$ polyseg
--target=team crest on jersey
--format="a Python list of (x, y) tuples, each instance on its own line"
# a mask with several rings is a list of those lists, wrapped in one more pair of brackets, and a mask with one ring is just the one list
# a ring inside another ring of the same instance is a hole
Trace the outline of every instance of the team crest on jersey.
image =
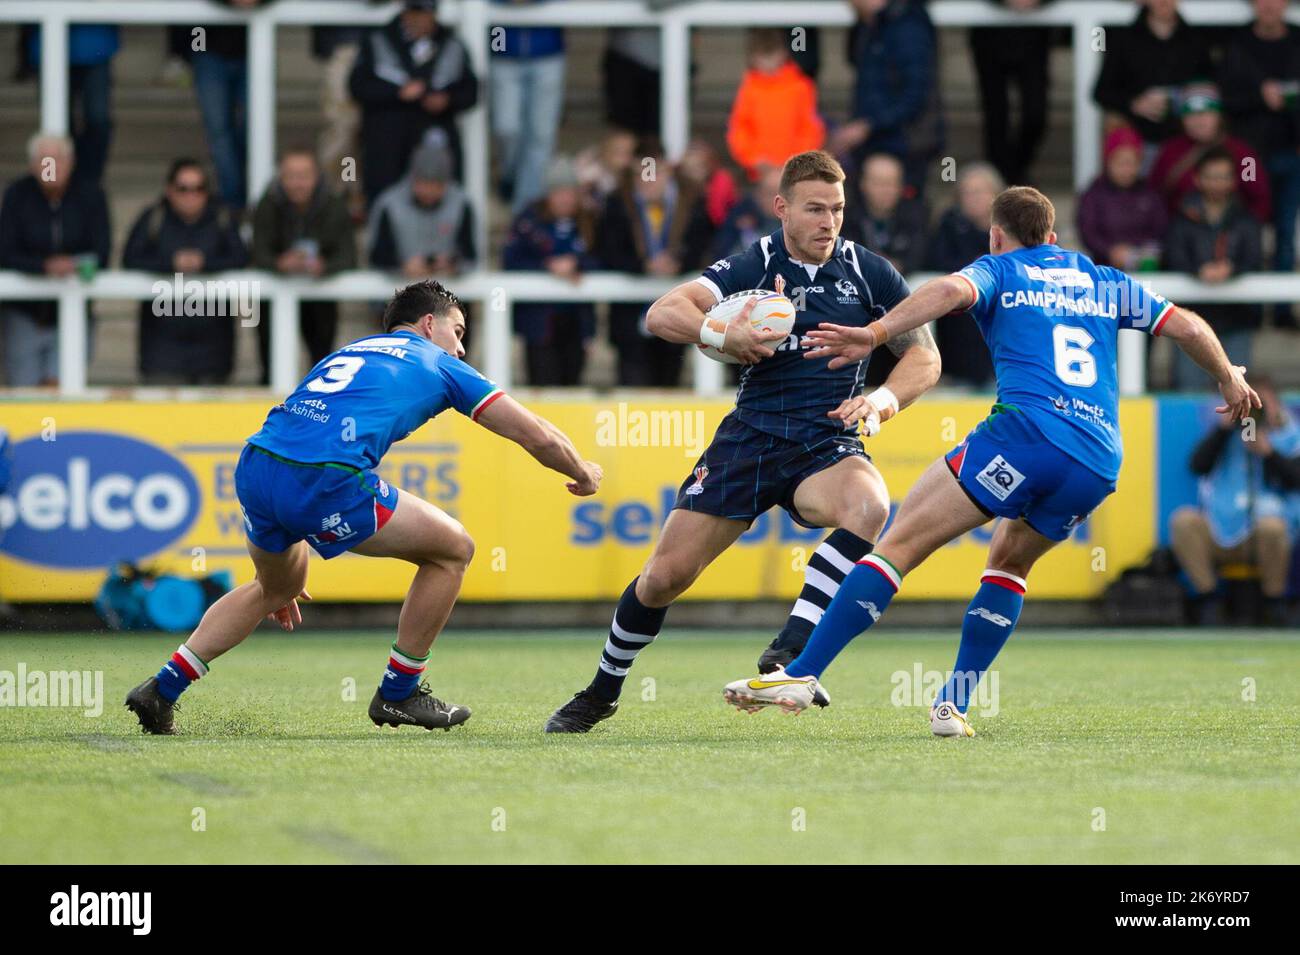
[(703, 483), (709, 472), (709, 467), (701, 465), (694, 469), (695, 482), (685, 490), (685, 495), (694, 496), (703, 493)]
[(977, 476), (977, 481), (1000, 501), (1005, 501), (1025, 479), (1024, 475), (1008, 463), (1002, 455), (997, 455)]
[(777, 295), (783, 295), (786, 284), (784, 276), (777, 274), (774, 279), (774, 290)]
[(841, 279), (836, 282), (835, 287), (838, 294), (837, 299), (837, 303), (842, 304), (860, 304), (857, 290), (853, 283), (847, 279)]

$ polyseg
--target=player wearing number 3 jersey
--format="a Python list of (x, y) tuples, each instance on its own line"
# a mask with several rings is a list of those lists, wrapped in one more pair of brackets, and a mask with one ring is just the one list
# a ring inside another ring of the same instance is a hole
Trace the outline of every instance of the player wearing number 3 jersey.
[(824, 324), (808, 334), (813, 344), (806, 358), (831, 357), (830, 369), (861, 360), (892, 337), (954, 312), (970, 311), (989, 345), (998, 383), (998, 401), (991, 415), (958, 446), (930, 467), (908, 494), (876, 548), (848, 575), (802, 651), (779, 676), (733, 681), (723, 692), (728, 701), (747, 710), (770, 704), (801, 710), (818, 690), (817, 679), (842, 648), (881, 617), (905, 575), (943, 545), (996, 517), (1005, 518), (994, 531), (986, 572), (965, 617), (956, 663), (931, 712), (931, 730), (941, 736), (973, 736), (965, 715), (971, 692), (1017, 624), (1029, 572), (1036, 560), (1064, 539), (1114, 490), (1122, 455), (1118, 416), (1117, 337), (1122, 328), (1170, 337), (1218, 382), (1226, 403), (1217, 410), (1238, 420), (1260, 405), (1241, 368), (1231, 365), (1214, 333), (1200, 317), (1145, 290), (1131, 277), (1055, 245), (1054, 209), (1046, 197), (1028, 186), (1005, 190), (993, 203), (990, 253), (955, 274), (931, 281), (871, 325), (855, 328)]
[(322, 360), (286, 400), (271, 410), (262, 428), (248, 439), (234, 476), (257, 578), (221, 598), (207, 611), (196, 630), (156, 675), (133, 689), (125, 702), (148, 733), (174, 733), (173, 711), (179, 694), (205, 673), (211, 660), (239, 644), (268, 615), (289, 631), (302, 620), (297, 601), (305, 598), (309, 546), (326, 560), (345, 552), (408, 560), (417, 568), (401, 613), (387, 669), (368, 711), (374, 724), (448, 729), (467, 720), (469, 708), (441, 702), (421, 680), (430, 647), (449, 615), (473, 552), (473, 542), (459, 523), (432, 504), (388, 484), (374, 472), (391, 446), (449, 407), (522, 446), (542, 464), (569, 477), (568, 490), (579, 497), (595, 493), (602, 477), (600, 466), (583, 460), (561, 431), (519, 405), (462, 360), (465, 319), (459, 300), (437, 282), (428, 280), (398, 291), (384, 313), (384, 333), (355, 341)]

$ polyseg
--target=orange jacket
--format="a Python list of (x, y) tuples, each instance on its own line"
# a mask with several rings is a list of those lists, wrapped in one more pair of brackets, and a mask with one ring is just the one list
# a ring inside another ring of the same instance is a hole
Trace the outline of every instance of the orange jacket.
[(825, 126), (817, 111), (817, 93), (815, 84), (792, 62), (788, 63), (771, 75), (748, 69), (742, 81), (729, 118), (727, 141), (733, 159), (744, 168), (751, 179), (757, 178), (757, 166), (762, 161), (781, 167), (790, 155), (822, 147), (825, 137)]

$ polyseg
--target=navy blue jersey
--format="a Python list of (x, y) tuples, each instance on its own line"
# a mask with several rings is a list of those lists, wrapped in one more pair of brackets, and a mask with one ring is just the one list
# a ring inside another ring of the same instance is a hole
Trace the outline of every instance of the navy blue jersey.
[(754, 429), (789, 440), (806, 441), (843, 431), (856, 431), (856, 425), (846, 427), (826, 415), (843, 401), (862, 392), (868, 359), (830, 371), (829, 358), (808, 360), (802, 356), (808, 345), (804, 336), (822, 322), (861, 327), (881, 317), (910, 294), (906, 282), (887, 260), (850, 241), (838, 237), (832, 257), (820, 267), (803, 263), (789, 256), (780, 230), (753, 243), (747, 250), (712, 264), (697, 281), (719, 300), (743, 290), (764, 289), (787, 295), (798, 308), (796, 323), (789, 337), (774, 344), (775, 355), (742, 369), (734, 416)]
[(1108, 266), (1097, 266), (1083, 254), (1046, 244), (995, 255), (985, 255), (956, 274), (970, 282), (976, 298), (970, 309), (987, 342), (995, 368), (999, 401), (1024, 411), (1050, 443), (1097, 474), (1112, 481), (1118, 476), (1123, 451), (1118, 418), (1117, 331), (1127, 328), (1157, 334), (1174, 306), (1127, 274)]
[(429, 419), (451, 407), (473, 419), (503, 392), (464, 361), (411, 331), (401, 330), (357, 340), (321, 360), (285, 402), (272, 408), (262, 428), (248, 439), (249, 443), (293, 461), (308, 463), (342, 463), (361, 469), (375, 469), (392, 444), (408, 436)]

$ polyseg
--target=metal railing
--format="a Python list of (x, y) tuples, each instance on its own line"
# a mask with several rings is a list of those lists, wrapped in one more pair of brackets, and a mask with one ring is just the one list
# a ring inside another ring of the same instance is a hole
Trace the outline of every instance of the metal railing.
[[(342, 0), (285, 0), (248, 12), (197, 0), (0, 0), (0, 22), (40, 23), (42, 27), (41, 108), (42, 128), (59, 133), (67, 130), (69, 23), (168, 24), (246, 23), (249, 32), (248, 145), (248, 194), (258, 196), (274, 176), (275, 145), (276, 33), (279, 26), (380, 24), (393, 16), (400, 4), (375, 6)], [(661, 135), (670, 159), (679, 156), (688, 142), (691, 125), (689, 85), (690, 31), (696, 28), (768, 25), (849, 26), (854, 16), (846, 0), (753, 0), (743, 3), (707, 0), (654, 12), (637, 0), (560, 0), (526, 8), (477, 0), (447, 0), (439, 10), (440, 20), (454, 26), (481, 78), (489, 69), (492, 26), (554, 25), (571, 27), (654, 26), (661, 30)], [(926, 7), (937, 27), (985, 25), (1052, 25), (1070, 28), (1073, 39), (1073, 182), (1080, 189), (1096, 175), (1100, 158), (1100, 112), (1090, 97), (1104, 47), (1104, 27), (1132, 22), (1137, 6), (1126, 0), (1062, 0), (1030, 14), (1016, 14), (985, 0), (934, 0)], [(576, 286), (544, 274), (483, 272), (457, 277), (454, 288), (468, 300), (486, 302), (484, 371), (502, 383), (509, 383), (511, 338), (508, 302), (512, 299), (648, 301), (670, 284), (664, 281), (607, 274), (589, 276)], [(108, 271), (87, 284), (0, 273), (0, 298), (54, 298), (60, 302), (60, 390), (74, 396), (86, 387), (86, 328), (80, 318), (87, 298), (152, 298), (157, 277)], [(272, 385), (283, 392), (297, 381), (296, 304), (301, 298), (366, 300), (387, 297), (397, 280), (383, 273), (357, 271), (318, 282), (243, 272), (274, 304), (271, 323)], [(1183, 276), (1151, 276), (1156, 287), (1179, 301), (1293, 301), (1300, 298), (1300, 280), (1293, 276), (1248, 276), (1220, 287), (1206, 287)], [(465, 186), (476, 209), (489, 206), (487, 111), (482, 105), (459, 117), (465, 154)], [(1183, 5), (1182, 14), (1195, 24), (1242, 24), (1250, 19), (1250, 8), (1244, 0), (1200, 0)], [(1135, 333), (1121, 336), (1122, 386), (1127, 394), (1143, 391), (1145, 337)], [(695, 388), (711, 395), (722, 389), (722, 366), (696, 355)], [(488, 249), (486, 215), (476, 216), (478, 248)], [(1290, 17), (1300, 23), (1300, 11), (1291, 10)]]

